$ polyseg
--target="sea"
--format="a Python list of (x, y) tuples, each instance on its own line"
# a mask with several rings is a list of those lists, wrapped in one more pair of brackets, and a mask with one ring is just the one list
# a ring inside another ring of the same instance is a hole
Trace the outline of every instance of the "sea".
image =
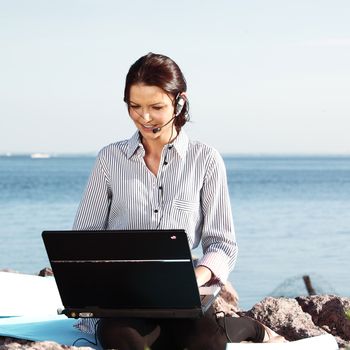
[[(234, 155), (224, 155), (237, 241), (239, 248), (237, 263), (229, 279), (239, 295), (239, 306), (246, 311), (266, 296), (287, 296), (308, 295), (302, 276), (309, 276), (317, 294), (329, 293), (350, 297), (350, 156)], [(52, 156), (48, 158), (32, 158), (28, 155), (0, 156), (0, 269), (10, 269), (25, 273), (36, 273), (49, 264), (41, 237), (42, 230), (60, 230), (71, 229), (76, 211), (94, 161), (94, 156)], [(198, 256), (201, 252), (199, 248), (193, 253)]]

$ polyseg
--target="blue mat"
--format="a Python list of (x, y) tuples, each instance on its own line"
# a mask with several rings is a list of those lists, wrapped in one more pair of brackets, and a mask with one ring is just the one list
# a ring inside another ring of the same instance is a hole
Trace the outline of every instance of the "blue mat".
[[(63, 315), (56, 315), (58, 316), (42, 317), (38, 316), (34, 317), (27, 316), (4, 318), (0, 318), (0, 335), (20, 339), (24, 339), (34, 341), (53, 341), (63, 345), (71, 346), (79, 338), (85, 338), (95, 343), (95, 337), (81, 332), (72, 326), (77, 321), (74, 319), (69, 319)], [(85, 340), (79, 340), (74, 346), (88, 346), (96, 349), (100, 348), (91, 344)]]

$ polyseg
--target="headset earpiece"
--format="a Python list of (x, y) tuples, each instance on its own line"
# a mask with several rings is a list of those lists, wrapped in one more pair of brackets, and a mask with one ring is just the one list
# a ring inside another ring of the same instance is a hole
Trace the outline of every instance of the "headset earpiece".
[(176, 104), (175, 113), (175, 117), (177, 117), (181, 112), (184, 106), (186, 101), (185, 102), (185, 98), (180, 95), (177, 100)]

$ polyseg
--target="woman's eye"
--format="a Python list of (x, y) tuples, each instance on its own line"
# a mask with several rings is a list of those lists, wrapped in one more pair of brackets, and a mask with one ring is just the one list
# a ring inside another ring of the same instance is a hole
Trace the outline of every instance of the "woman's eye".
[(154, 106), (153, 109), (158, 110), (160, 110), (164, 107), (162, 106)]
[(137, 109), (141, 107), (137, 106), (135, 106), (131, 105), (130, 107), (133, 109)]

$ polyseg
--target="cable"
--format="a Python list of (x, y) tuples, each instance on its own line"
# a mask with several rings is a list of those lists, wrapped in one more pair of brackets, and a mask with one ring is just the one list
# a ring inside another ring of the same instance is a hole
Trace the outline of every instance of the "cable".
[(173, 127), (171, 130), (171, 134), (167, 143), (167, 148), (164, 156), (164, 160), (161, 166), (161, 171), (159, 180), (158, 193), (158, 207), (161, 208), (161, 215), (159, 219), (158, 223), (155, 229), (158, 230), (162, 221), (164, 214), (164, 200), (163, 173), (163, 166), (168, 164), (167, 158), (168, 160), (168, 153), (171, 148), (173, 148), (173, 145), (169, 144), (172, 139), (173, 135)]
[(83, 340), (91, 344), (96, 346), (98, 345), (97, 334), (97, 327), (100, 321), (99, 319), (95, 324), (94, 329), (95, 327), (95, 332), (94, 334), (95, 338), (95, 342), (92, 341), (86, 338), (82, 337), (79, 338), (75, 340), (72, 344), (72, 346), (76, 346), (75, 345), (78, 341), (82, 341)]

